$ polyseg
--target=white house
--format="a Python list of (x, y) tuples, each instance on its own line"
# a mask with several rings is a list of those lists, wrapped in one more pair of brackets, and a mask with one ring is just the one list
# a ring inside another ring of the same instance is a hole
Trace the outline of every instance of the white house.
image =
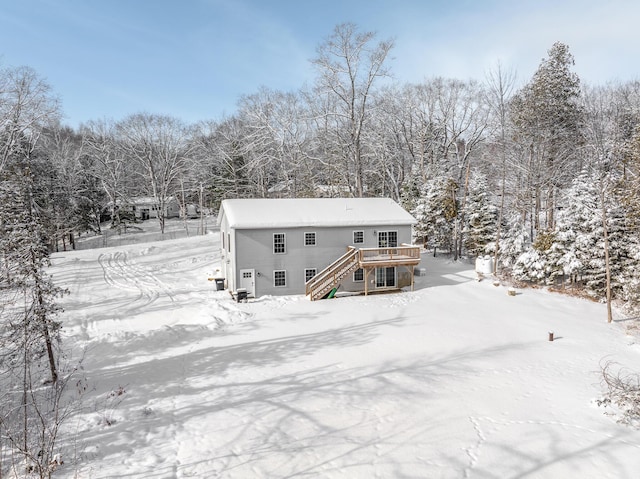
[[(134, 197), (125, 202), (119, 203), (120, 208), (124, 211), (129, 211), (135, 214), (136, 219), (145, 220), (158, 217), (158, 212), (159, 208), (157, 199), (152, 196), (146, 197)], [(164, 209), (164, 217), (169, 218), (178, 217), (180, 213), (180, 207), (176, 198), (172, 196), (166, 198)]]
[(338, 286), (345, 291), (361, 291), (388, 290), (413, 285), (413, 267), (420, 262), (419, 247), (411, 245), (411, 229), (416, 220), (394, 201), (388, 198), (313, 198), (309, 199), (231, 199), (222, 201), (218, 217), (221, 239), (222, 270), (229, 290), (246, 289), (250, 296), (288, 294), (308, 294), (312, 300), (322, 297)]

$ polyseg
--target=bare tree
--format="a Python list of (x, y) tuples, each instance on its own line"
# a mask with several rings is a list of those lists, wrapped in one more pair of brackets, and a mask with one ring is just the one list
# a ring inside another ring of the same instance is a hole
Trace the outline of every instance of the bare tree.
[(505, 202), (507, 191), (506, 187), (508, 148), (507, 142), (508, 122), (508, 104), (514, 88), (516, 75), (513, 71), (504, 70), (499, 62), (495, 69), (489, 72), (487, 78), (486, 101), (490, 109), (492, 121), (492, 140), (496, 143), (499, 161), (499, 171), (498, 175), (500, 179), (499, 188), (500, 203), (498, 213), (494, 252), (494, 275), (497, 274), (500, 256), (500, 247), (503, 219), (505, 215)]
[(0, 171), (2, 171), (10, 157), (19, 152), (23, 154), (29, 153), (29, 149), (34, 147), (42, 131), (42, 127), (51, 123), (59, 117), (59, 103), (56, 97), (52, 94), (50, 86), (29, 67), (20, 67), (13, 69), (0, 70)]
[[(349, 185), (354, 195), (360, 197), (364, 196), (365, 156), (365, 146), (362, 141), (364, 131), (370, 112), (370, 98), (376, 81), (390, 74), (384, 63), (394, 43), (390, 39), (373, 44), (376, 35), (372, 32), (359, 33), (353, 23), (344, 23), (335, 27), (332, 35), (317, 48), (317, 56), (312, 62), (317, 68), (319, 75), (316, 86), (316, 93), (319, 98), (329, 98), (325, 105), (332, 108), (322, 108), (323, 103), (318, 104), (319, 125), (336, 126), (332, 131), (336, 146), (335, 151), (341, 154), (348, 172), (354, 183)], [(325, 124), (322, 117), (330, 121)]]
[(161, 232), (164, 233), (167, 203), (175, 188), (181, 174), (185, 169), (189, 158), (193, 150), (193, 144), (189, 141), (192, 131), (180, 121), (172, 117), (140, 113), (128, 117), (117, 125), (119, 136), (126, 156), (137, 163), (143, 169), (149, 192), (156, 202), (158, 219)]
[(308, 195), (313, 187), (313, 175), (308, 149), (311, 139), (311, 131), (309, 127), (307, 107), (297, 93), (284, 93), (262, 88), (255, 94), (243, 97), (239, 102), (240, 109), (239, 113), (247, 132), (245, 145), (248, 153), (247, 170), (249, 176), (260, 178), (261, 196), (268, 196), (270, 189), (278, 195), (298, 196), (299, 194)]
[(205, 157), (209, 165), (210, 170), (208, 175), (212, 184), (213, 194), (220, 199), (248, 197), (256, 195), (259, 189), (255, 184), (257, 180), (249, 178), (249, 171), (247, 163), (250, 152), (245, 143), (245, 133), (246, 129), (243, 120), (236, 116), (228, 118), (219, 123), (213, 122), (207, 122), (199, 125), (196, 143), (198, 147), (196, 153)]
[(412, 166), (416, 160), (415, 155), (414, 140), (416, 132), (413, 126), (414, 118), (411, 111), (412, 97), (409, 89), (394, 86), (382, 89), (375, 96), (374, 112), (370, 118), (371, 127), (367, 133), (366, 140), (369, 145), (373, 159), (368, 175), (373, 178), (379, 178), (373, 186), (376, 195), (389, 196), (398, 201), (402, 198), (406, 182), (412, 179)]
[(118, 140), (118, 131), (114, 122), (106, 120), (88, 122), (82, 129), (83, 145), (83, 151), (89, 157), (88, 165), (93, 176), (98, 179), (107, 197), (111, 216), (113, 225), (121, 225), (121, 211), (120, 206), (128, 201), (129, 193), (129, 184), (132, 171), (130, 163), (126, 160), (123, 149)]
[(618, 422), (625, 424), (640, 427), (640, 375), (636, 372), (630, 371), (611, 361), (607, 361), (601, 367), (601, 372), (602, 376), (601, 383), (605, 391), (602, 399), (598, 400), (597, 405), (605, 407), (616, 407), (619, 415)]

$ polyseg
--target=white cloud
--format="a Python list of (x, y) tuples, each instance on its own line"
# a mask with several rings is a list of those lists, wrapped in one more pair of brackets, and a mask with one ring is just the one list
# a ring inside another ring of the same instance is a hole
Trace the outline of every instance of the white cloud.
[(423, 29), (418, 28), (419, 21), (412, 21), (404, 31), (400, 30), (395, 55), (398, 59), (399, 76), (415, 81), (421, 77), (438, 76), (482, 79), (486, 71), (496, 65), (498, 61), (507, 67), (517, 70), (520, 79), (525, 81), (531, 76), (554, 42), (560, 41), (568, 45), (576, 61), (575, 71), (588, 83), (601, 83), (618, 78), (629, 81), (637, 76), (635, 62), (629, 60), (638, 55), (634, 50), (640, 42), (639, 28), (634, 24), (640, 16), (640, 4), (629, 2), (614, 2), (576, 1), (552, 3), (544, 2), (532, 2), (494, 3), (494, 7), (469, 11), (462, 9), (443, 13), (435, 28), (432, 21)]

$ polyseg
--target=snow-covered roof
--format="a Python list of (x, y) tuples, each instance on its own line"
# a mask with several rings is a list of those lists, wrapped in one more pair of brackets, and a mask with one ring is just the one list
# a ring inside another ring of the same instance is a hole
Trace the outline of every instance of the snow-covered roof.
[(302, 198), (300, 199), (233, 199), (223, 200), (218, 218), (219, 223), (224, 215), (227, 219), (230, 228), (243, 229), (284, 227), (295, 227), (314, 226), (318, 227), (408, 225), (416, 223), (415, 218), (390, 198)]
[[(152, 196), (139, 196), (137, 197), (133, 197), (126, 199), (116, 199), (116, 205), (158, 205), (158, 199)], [(175, 196), (169, 196), (165, 198), (165, 203), (171, 202), (175, 200)], [(114, 203), (109, 201), (108, 205), (112, 205)]]
[[(158, 203), (158, 199), (152, 196), (140, 196), (138, 197), (134, 197), (130, 198), (129, 203), (137, 205), (143, 205), (150, 204), (154, 205)], [(172, 196), (169, 196), (164, 199), (166, 203), (173, 201), (176, 199)]]

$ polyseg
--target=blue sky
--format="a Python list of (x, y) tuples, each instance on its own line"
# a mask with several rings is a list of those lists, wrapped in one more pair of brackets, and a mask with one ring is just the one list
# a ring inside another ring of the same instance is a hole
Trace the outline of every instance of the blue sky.
[(288, 92), (314, 82), (315, 74), (309, 60), (314, 57), (317, 46), (330, 35), (337, 23), (354, 22), (361, 31), (376, 31), (379, 39), (394, 38), (395, 44), (389, 64), (397, 82), (417, 82), (436, 76), (484, 81), (487, 72), (498, 64), (517, 73), (519, 83), (527, 82), (555, 40), (568, 44), (576, 61), (575, 70), (584, 83), (593, 85), (640, 79), (640, 26), (640, 3), (635, 0), (537, 0), (452, 0), (25, 0), (0, 0), (0, 67), (31, 66), (61, 98), (66, 124), (75, 127), (85, 121), (103, 118), (121, 119), (132, 113), (145, 112), (172, 115), (188, 122), (220, 118), (234, 113), (239, 96), (254, 93), (262, 86)]

